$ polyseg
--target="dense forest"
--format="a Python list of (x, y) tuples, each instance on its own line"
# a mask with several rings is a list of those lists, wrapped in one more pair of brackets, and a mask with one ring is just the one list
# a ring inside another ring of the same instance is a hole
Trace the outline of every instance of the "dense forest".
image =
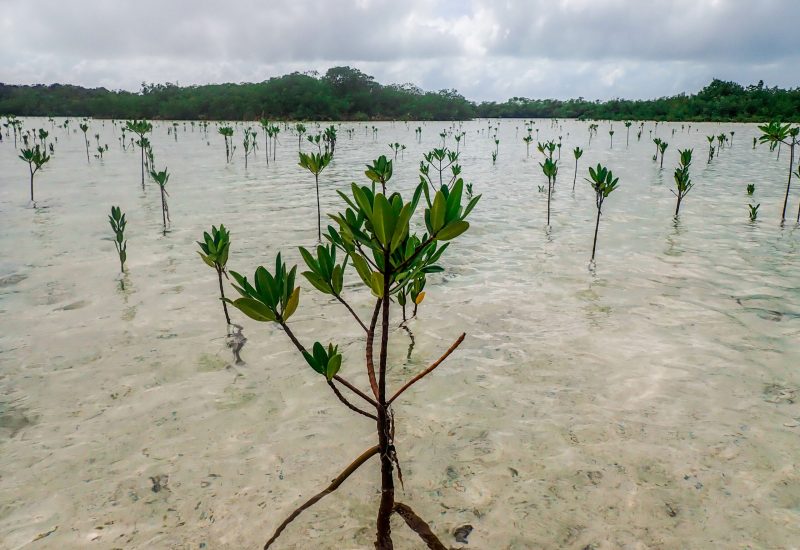
[(426, 92), (411, 84), (382, 85), (359, 70), (348, 67), (333, 67), (323, 75), (296, 72), (259, 83), (221, 84), (182, 87), (172, 84), (143, 84), (140, 92), (112, 91), (102, 88), (91, 89), (70, 85), (9, 85), (0, 83), (0, 113), (22, 116), (89, 116), (97, 118), (248, 120), (263, 118), (297, 120), (369, 120), (392, 119), (427, 120), (463, 120), (477, 117), (556, 118), (659, 120), (760, 121), (775, 119), (794, 121), (800, 120), (800, 88), (784, 89), (766, 87), (762, 82), (746, 87), (734, 82), (715, 80), (695, 95), (684, 94), (648, 100), (628, 100), (618, 99), (603, 101), (512, 98), (505, 102), (472, 103), (454, 90)]

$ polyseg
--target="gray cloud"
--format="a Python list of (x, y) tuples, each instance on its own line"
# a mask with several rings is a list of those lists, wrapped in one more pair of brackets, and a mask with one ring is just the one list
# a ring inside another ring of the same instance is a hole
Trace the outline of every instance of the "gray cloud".
[(493, 0), (333, 0), (313, 2), (309, 0), (229, 0), (139, 0), (130, 3), (117, 0), (0, 0), (0, 81), (11, 83), (66, 83), (137, 90), (141, 81), (189, 83), (259, 81), (291, 71), (321, 70), (340, 63), (355, 66), (384, 82), (412, 82), (425, 89), (456, 88), (468, 98), (501, 100), (513, 96), (566, 98), (653, 97), (700, 89), (714, 76), (748, 83), (763, 79), (770, 85), (796, 86), (800, 75), (800, 50), (795, 43), (800, 21), (800, 9), (795, 0)]

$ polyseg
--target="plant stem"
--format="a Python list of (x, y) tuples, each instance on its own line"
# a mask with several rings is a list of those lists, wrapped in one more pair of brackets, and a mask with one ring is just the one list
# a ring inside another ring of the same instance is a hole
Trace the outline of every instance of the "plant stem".
[(318, 242), (321, 242), (321, 211), (319, 193), (318, 177), (318, 173), (315, 173), (315, 179), (316, 193), (318, 213)]
[(225, 299), (223, 284), (222, 279), (222, 270), (218, 265), (217, 269), (219, 285), (221, 299), (227, 324), (230, 326), (231, 322)]
[(285, 528), (305, 510), (312, 506), (324, 497), (337, 489), (343, 482), (369, 459), (380, 451), (379, 446), (373, 446), (367, 450), (358, 457), (343, 471), (332, 481), (328, 487), (310, 499), (294, 511), (284, 520), (264, 546), (264, 550), (268, 550)]
[(386, 374), (388, 351), (388, 347), (390, 295), (390, 283), (392, 274), (390, 252), (385, 248), (384, 253), (384, 282), (381, 302), (382, 310), (382, 317), (381, 346), (379, 360), (378, 402), (379, 406), (377, 426), (381, 461), (381, 497), (377, 519), (377, 537), (375, 543), (376, 550), (393, 550), (391, 535), (390, 517), (394, 508), (394, 495), (393, 468), (391, 456), (390, 422), (386, 400)]
[(444, 545), (432, 531), (427, 523), (421, 518), (408, 506), (402, 503), (396, 502), (393, 511), (403, 518), (408, 526), (416, 533), (417, 533), (430, 550), (448, 550)]
[(411, 379), (402, 387), (387, 401), (387, 405), (391, 405), (392, 402), (414, 384), (438, 367), (449, 355), (453, 353), (458, 346), (462, 343), (465, 338), (466, 334), (462, 333), (461, 335), (441, 357), (426, 369)]
[[(790, 161), (789, 174), (786, 192), (783, 208), (782, 215), (782, 222), (785, 221), (785, 214), (787, 206), (792, 176), (792, 172), (794, 157), (794, 149), (797, 142), (796, 142), (792, 136), (792, 141), (790, 145)], [(800, 211), (799, 214), (800, 217)]]
[(573, 192), (575, 189), (577, 175), (578, 165), (578, 160), (576, 157), (575, 164), (575, 169), (573, 183)]
[(601, 209), (602, 203), (598, 205), (596, 224), (594, 235), (594, 239), (593, 244), (591, 260), (593, 261), (595, 258), (596, 246), (598, 234), (599, 226), (599, 222), (601, 214)]
[(141, 177), (142, 189), (144, 190), (145, 186), (144, 185), (144, 150), (143, 137), (144, 136), (140, 135), (140, 139), (141, 161)]

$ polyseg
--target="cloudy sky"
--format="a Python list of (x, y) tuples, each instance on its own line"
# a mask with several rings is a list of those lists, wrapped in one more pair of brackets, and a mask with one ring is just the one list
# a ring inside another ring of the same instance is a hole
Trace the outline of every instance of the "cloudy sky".
[(182, 85), (215, 82), (255, 82), (294, 71), (325, 70), (332, 66), (348, 64), (374, 76), (379, 83), (413, 83), (427, 90), (455, 88), (472, 100), (503, 100), (512, 96), (568, 98), (652, 97), (699, 90), (714, 77), (750, 84), (762, 79), (769, 85), (800, 86), (800, 0), (189, 0), (0, 0), (0, 83), (64, 83), (138, 90), (141, 82), (177, 82)]

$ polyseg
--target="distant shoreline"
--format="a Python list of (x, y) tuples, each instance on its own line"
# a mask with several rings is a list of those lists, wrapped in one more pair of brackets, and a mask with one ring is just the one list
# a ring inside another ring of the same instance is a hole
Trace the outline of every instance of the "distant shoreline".
[(370, 76), (350, 67), (334, 67), (321, 77), (295, 72), (259, 83), (215, 84), (182, 87), (172, 84), (143, 84), (140, 92), (114, 91), (70, 85), (12, 85), (0, 83), (0, 115), (86, 117), (98, 119), (203, 120), (233, 120), (250, 121), (261, 119), (301, 121), (452, 121), (482, 118), (516, 118), (525, 119), (550, 118), (625, 121), (704, 122), (763, 122), (769, 120), (800, 122), (800, 88), (787, 89), (769, 88), (762, 82), (748, 86), (716, 79), (696, 94), (685, 94), (646, 100), (613, 99), (608, 101), (537, 99), (515, 97), (503, 102), (472, 102), (454, 90), (424, 91), (412, 85), (380, 85)]

